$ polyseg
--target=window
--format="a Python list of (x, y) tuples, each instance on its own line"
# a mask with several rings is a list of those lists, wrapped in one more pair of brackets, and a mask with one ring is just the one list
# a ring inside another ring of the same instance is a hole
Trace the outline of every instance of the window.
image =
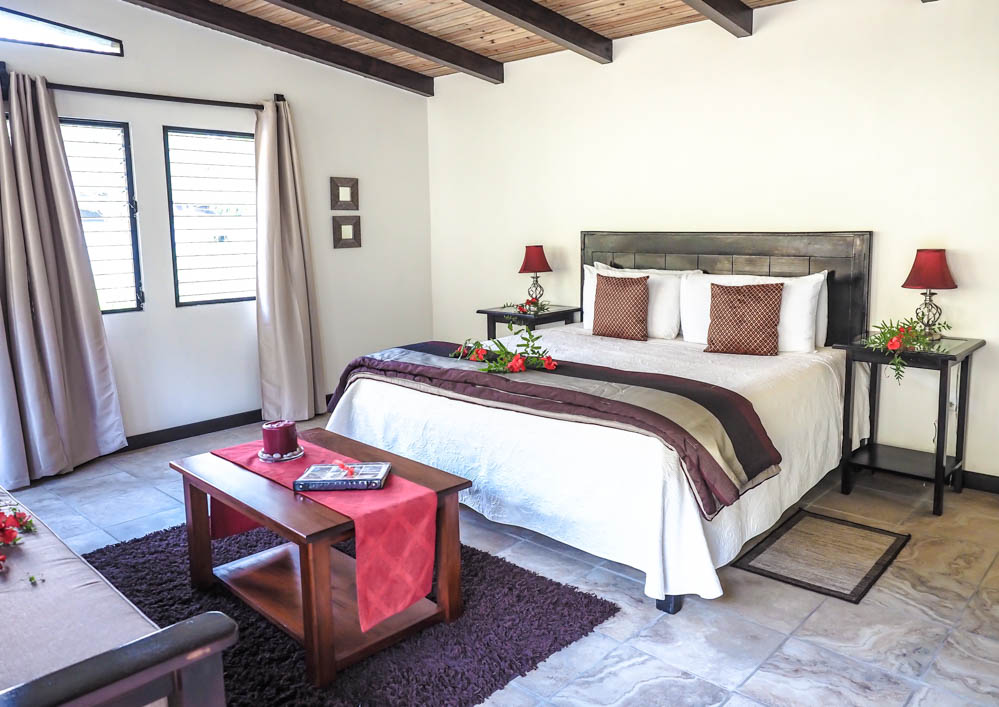
[(123, 43), (119, 40), (5, 8), (0, 8), (0, 41), (5, 41), (119, 56), (123, 56)]
[(122, 123), (69, 119), (61, 119), (62, 132), (101, 308), (104, 313), (141, 310), (143, 301), (140, 271), (128, 124)]
[(254, 299), (256, 292), (256, 261), (255, 160), (253, 135), (249, 134), (164, 127), (164, 134), (172, 244), (174, 256), (176, 306), (249, 300)]

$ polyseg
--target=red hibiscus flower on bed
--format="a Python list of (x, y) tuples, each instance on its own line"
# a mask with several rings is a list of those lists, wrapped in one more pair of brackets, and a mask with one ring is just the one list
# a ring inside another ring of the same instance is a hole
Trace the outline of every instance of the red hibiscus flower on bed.
[(459, 358), (484, 364), (480, 371), (498, 373), (514, 373), (523, 372), (529, 369), (540, 369), (555, 370), (558, 364), (540, 343), (542, 335), (524, 328), (513, 333), (520, 335), (520, 339), (515, 345), (509, 345), (500, 339), (495, 339), (490, 342), (490, 347), (486, 348), (480, 340), (467, 340), (449, 355), (454, 358)]
[(525, 359), (517, 352), (507, 365), (508, 370), (511, 372), (522, 372), (526, 370)]

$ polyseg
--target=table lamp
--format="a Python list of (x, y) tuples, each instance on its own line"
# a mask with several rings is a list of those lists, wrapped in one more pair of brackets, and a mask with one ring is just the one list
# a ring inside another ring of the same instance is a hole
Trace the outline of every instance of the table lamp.
[(540, 301), (544, 293), (544, 288), (540, 285), (538, 273), (545, 272), (551, 272), (552, 270), (544, 254), (543, 246), (539, 245), (526, 245), (524, 260), (518, 273), (532, 273), (532, 283), (528, 290), (529, 298), (535, 298)]
[[(939, 321), (942, 313), (941, 307), (932, 300), (935, 295), (934, 289), (956, 289), (957, 286), (952, 276), (947, 263), (945, 249), (917, 249), (916, 256), (910, 272), (902, 286), (904, 288), (924, 290), (924, 301), (916, 310), (916, 318), (921, 321), (928, 330)], [(930, 338), (939, 339), (941, 335), (937, 333)]]

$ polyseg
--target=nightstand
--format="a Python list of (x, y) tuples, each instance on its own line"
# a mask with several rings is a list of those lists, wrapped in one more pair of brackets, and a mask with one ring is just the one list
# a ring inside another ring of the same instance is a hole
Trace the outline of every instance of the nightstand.
[(501, 307), (480, 309), (476, 312), (487, 316), (487, 338), (492, 339), (496, 338), (496, 326), (497, 322), (503, 323), (511, 319), (517, 324), (525, 326), (528, 330), (532, 330), (538, 325), (561, 321), (567, 324), (573, 323), (576, 313), (582, 311), (580, 306), (551, 305), (547, 311), (536, 315), (519, 313), (515, 307)]
[[(960, 493), (963, 487), (971, 364), (972, 354), (985, 345), (985, 340), (944, 337), (938, 343), (937, 350), (926, 352), (907, 352), (902, 354), (908, 367), (937, 370), (939, 375), (936, 446), (935, 454), (877, 443), (878, 397), (881, 366), (889, 363), (893, 356), (866, 348), (860, 341), (849, 344), (838, 344), (833, 347), (846, 351), (846, 374), (845, 378), (843, 442), (841, 463), (842, 493), (849, 494), (853, 485), (852, 472), (857, 468), (891, 472), (934, 481), (933, 514), (943, 514), (943, 492), (949, 476), (954, 491)], [(853, 363), (866, 362), (871, 364), (870, 407), (870, 438), (858, 449), (852, 452)], [(960, 375), (955, 456), (946, 456), (949, 394), (951, 367), (960, 363)]]

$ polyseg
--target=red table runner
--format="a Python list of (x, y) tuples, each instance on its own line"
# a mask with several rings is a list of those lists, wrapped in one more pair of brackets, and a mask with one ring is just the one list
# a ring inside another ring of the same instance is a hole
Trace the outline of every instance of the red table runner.
[[(306, 492), (300, 494), (353, 519), (355, 527), (357, 603), (361, 630), (366, 631), (383, 620), (407, 608), (428, 594), (431, 590), (435, 551), (437, 495), (431, 490), (390, 472), (383, 490)], [(262, 462), (256, 454), (263, 448), (261, 440), (213, 451), (218, 456), (289, 488), (312, 464), (327, 464), (339, 460), (347, 462), (358, 461), (300, 439), (305, 452), (303, 457), (291, 461), (275, 463)], [(210, 510), (212, 537), (223, 537), (258, 526), (237, 511), (213, 501)]]

